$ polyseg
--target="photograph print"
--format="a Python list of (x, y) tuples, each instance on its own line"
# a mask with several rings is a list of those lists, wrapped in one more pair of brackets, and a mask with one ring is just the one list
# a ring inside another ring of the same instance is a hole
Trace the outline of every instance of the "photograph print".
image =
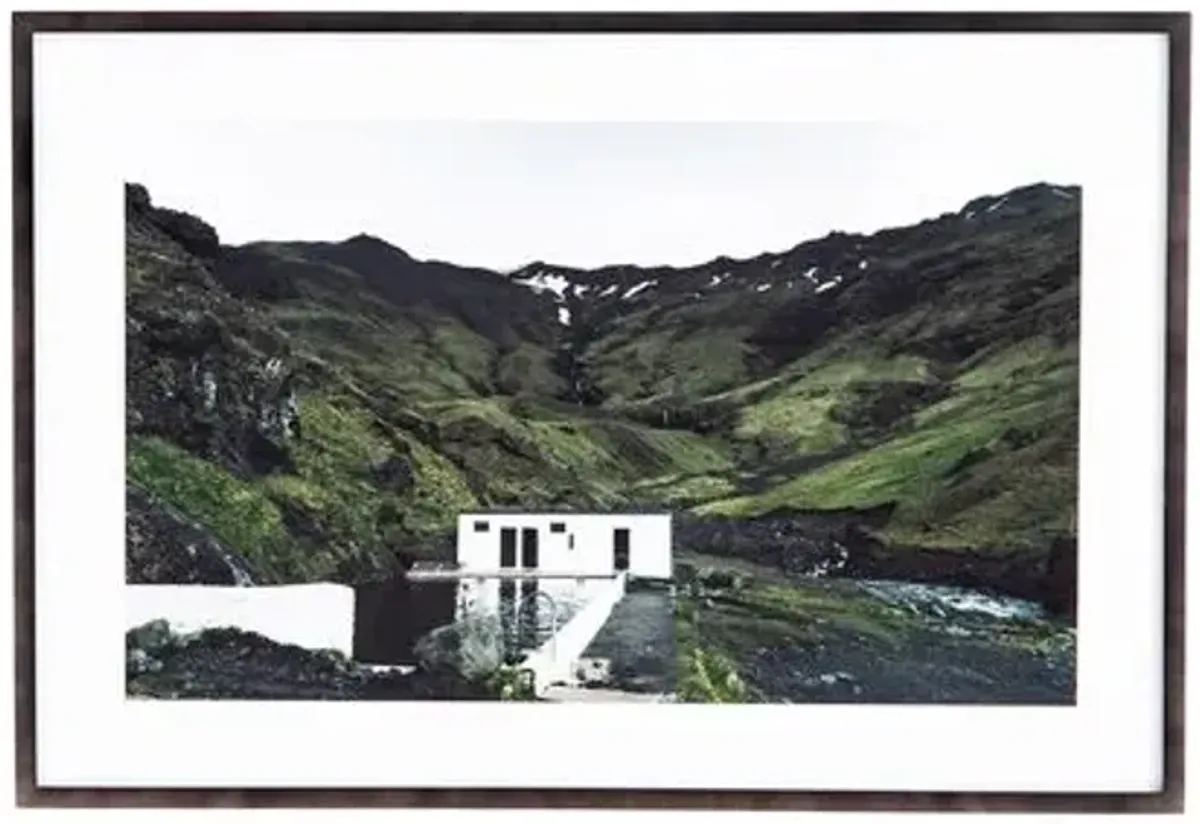
[(125, 176), (126, 378), (126, 695), (131, 699), (1074, 705), (1081, 211), (1084, 198), (1070, 142), (874, 123), (332, 121), (198, 126), (157, 142)]

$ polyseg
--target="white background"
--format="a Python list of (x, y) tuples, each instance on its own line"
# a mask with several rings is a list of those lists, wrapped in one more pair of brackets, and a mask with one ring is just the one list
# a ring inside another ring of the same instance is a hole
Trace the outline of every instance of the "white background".
[[(854, 54), (846, 37), (831, 54), (756, 46), (746, 60), (711, 43), (680, 73), (666, 48), (616, 59), (574, 45), (557, 53), (550, 73), (514, 60), (460, 75), (433, 72), (424, 56), (419, 90), (394, 83), (400, 50), (344, 50), (325, 38), (264, 73), (261, 39), (239, 53), (194, 54), (175, 46), (137, 67), (138, 44), (129, 41), (107, 53), (62, 55), (63, 63), (38, 65), (54, 96), (39, 100), (38, 243), (39, 562), (41, 747), (47, 780), (107, 782), (189, 779), (209, 783), (438, 783), (500, 781), (627, 786), (630, 777), (710, 788), (724, 784), (868, 788), (1139, 788), (1155, 777), (1160, 686), (1157, 674), (1161, 488), (1162, 111), (1157, 111), (1165, 67), (1155, 50), (1076, 36), (1038, 49), (990, 38), (956, 50), (951, 39), (899, 48), (895, 37)], [(297, 105), (330, 117), (742, 118), (836, 118), (849, 98), (860, 117), (975, 118), (982, 128), (1013, 117), (1043, 128), (1077, 129), (1094, 172), (1085, 178), (1082, 565), (1080, 706), (1073, 710), (825, 708), (640, 708), (508, 707), (202, 706), (120, 709), (121, 442), (87, 433), (121, 430), (121, 167), (142, 123), (154, 118), (234, 116), (287, 117)], [(574, 734), (623, 743), (624, 764), (602, 753), (533, 761), (537, 774), (512, 775), (514, 740), (539, 753), (547, 734), (570, 727)], [(445, 730), (477, 730), (485, 722), (492, 733), (458, 753)], [(820, 89), (789, 83), (781, 94), (779, 77), (821, 77)], [(508, 742), (504, 756), (487, 748), (487, 737)], [(192, 68), (190, 83), (176, 72)]]

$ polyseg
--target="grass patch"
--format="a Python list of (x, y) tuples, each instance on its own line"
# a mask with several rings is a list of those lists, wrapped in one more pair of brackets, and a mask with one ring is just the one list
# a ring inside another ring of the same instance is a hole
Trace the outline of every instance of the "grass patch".
[(635, 485), (631, 491), (631, 497), (640, 498), (673, 506), (684, 506), (726, 497), (736, 491), (737, 485), (727, 477), (722, 475), (697, 475), (688, 477), (672, 476), (653, 479)]
[[(474, 476), (472, 484), (484, 499), (500, 503), (520, 502), (531, 505), (564, 501), (603, 508), (636, 497), (631, 491), (636, 484), (662, 479), (665, 485), (682, 477), (725, 473), (733, 462), (723, 443), (688, 431), (656, 429), (616, 419), (592, 420), (504, 398), (428, 402), (421, 409), (435, 422), (441, 434), (443, 451), (452, 452), (458, 465)], [(688, 496), (688, 490), (678, 490), (672, 498)]]
[(698, 513), (731, 516), (752, 516), (783, 508), (819, 509), (864, 508), (895, 502), (899, 505), (884, 536), (892, 540), (926, 544), (1004, 548), (1039, 546), (1049, 534), (1073, 527), (1078, 390), (1071, 350), (1046, 351), (1041, 343), (1027, 343), (983, 361), (960, 377), (956, 394), (915, 414), (913, 431), (898, 433), (883, 443), (784, 482), (756, 495), (729, 498), (697, 506)]
[(607, 338), (603, 349), (588, 353), (586, 357), (597, 384), (609, 403), (616, 404), (660, 396), (665, 392), (674, 392), (689, 397), (698, 398), (733, 387), (750, 377), (746, 362), (747, 350), (737, 333), (712, 334), (711, 329), (701, 328), (687, 333), (658, 324), (639, 331), (627, 319), (623, 319), (623, 336)]
[(677, 695), (680, 701), (687, 703), (746, 703), (750, 697), (746, 685), (738, 674), (732, 659), (714, 647), (704, 645), (701, 641), (696, 604), (684, 596), (676, 601), (675, 619), (678, 677)]
[(792, 380), (759, 383), (760, 397), (745, 407), (736, 435), (744, 439), (768, 437), (779, 446), (798, 454), (827, 452), (847, 443), (847, 428), (835, 418), (835, 411), (857, 401), (856, 387), (864, 383), (899, 382), (927, 382), (933, 379), (926, 360), (906, 355), (887, 358), (862, 350), (843, 352), (841, 347), (830, 347), (790, 365), (786, 371), (795, 376)]
[(260, 487), (237, 478), (224, 469), (157, 438), (139, 437), (130, 439), (127, 450), (127, 473), (130, 481), (206, 527), (250, 562), (264, 577), (268, 583), (286, 580), (294, 573), (292, 545), (279, 509)]
[(404, 498), (406, 510), (405, 524), (409, 531), (418, 536), (436, 535), (453, 529), (459, 512), (473, 511), (479, 509), (479, 501), (456, 467), (443, 456), (416, 441), (411, 441), (412, 459), (417, 481)]

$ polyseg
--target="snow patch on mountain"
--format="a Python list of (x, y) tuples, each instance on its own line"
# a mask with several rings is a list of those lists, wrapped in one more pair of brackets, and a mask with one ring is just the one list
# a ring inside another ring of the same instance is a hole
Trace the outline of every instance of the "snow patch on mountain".
[(565, 291), (570, 284), (569, 280), (564, 276), (543, 271), (526, 278), (522, 278), (517, 281), (539, 293), (549, 291), (554, 293), (559, 299), (563, 298)]
[(634, 296), (648, 288), (655, 286), (659, 282), (656, 280), (648, 280), (635, 285), (625, 292), (622, 296), (623, 299), (628, 299)]
[(835, 276), (833, 279), (820, 284), (815, 288), (815, 293), (820, 294), (841, 284), (842, 280), (841, 276)]

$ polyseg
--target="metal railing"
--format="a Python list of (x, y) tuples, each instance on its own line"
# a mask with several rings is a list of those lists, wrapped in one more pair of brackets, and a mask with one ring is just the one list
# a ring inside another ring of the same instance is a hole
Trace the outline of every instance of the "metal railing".
[[(551, 595), (543, 590), (537, 589), (523, 593), (520, 597), (517, 603), (517, 614), (521, 615), (521, 608), (530, 598), (536, 600), (539, 596), (543, 598), (549, 603), (551, 611), (550, 616), (551, 630), (550, 639), (551, 643), (556, 645), (556, 638), (558, 630), (558, 626), (559, 604)], [(535, 636), (537, 628), (535, 618), (535, 623), (533, 629)], [(556, 653), (556, 646), (552, 646), (552, 650)]]

